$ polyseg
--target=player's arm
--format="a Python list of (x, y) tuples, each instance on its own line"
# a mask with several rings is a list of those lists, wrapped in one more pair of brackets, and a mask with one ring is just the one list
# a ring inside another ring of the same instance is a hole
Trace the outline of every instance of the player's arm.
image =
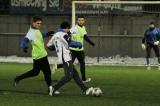
[(51, 46), (47, 46), (48, 49), (52, 51), (55, 51), (56, 50), (54, 45), (49, 45)]
[(28, 46), (29, 40), (27, 37), (25, 37), (21, 39), (20, 45), (24, 52), (27, 53)]
[(44, 38), (48, 37), (52, 37), (53, 36), (55, 32), (54, 31), (50, 31), (46, 33), (45, 32), (41, 32), (43, 37)]
[(146, 39), (145, 38), (144, 36), (142, 39), (142, 44), (144, 44)]
[(68, 35), (71, 39), (71, 34), (72, 34), (70, 30), (69, 32), (67, 32)]
[(146, 39), (146, 35), (147, 29), (144, 34), (144, 37), (142, 39), (142, 44), (141, 45), (142, 49), (146, 50), (144, 49), (146, 49), (145, 43)]
[(160, 28), (157, 28), (157, 33), (158, 31), (157, 35), (157, 39), (159, 42), (160, 38)]
[(52, 51), (56, 50), (53, 42), (53, 37), (52, 37), (47, 44), (47, 48)]
[(160, 31), (157, 27), (156, 29), (157, 33), (156, 34), (156, 41), (154, 41), (154, 45), (159, 45), (160, 35)]
[(76, 36), (77, 31), (78, 31), (77, 27), (73, 26), (70, 30), (68, 33), (67, 31), (67, 33), (69, 37), (74, 36)]
[(146, 40), (147, 33), (148, 29), (147, 29), (144, 34), (144, 37), (142, 39), (142, 44), (145, 44)]
[(82, 48), (82, 44), (79, 42), (77, 42), (70, 39), (72, 38), (68, 35), (64, 35), (64, 39), (67, 41), (69, 46), (72, 47), (78, 48)]
[(86, 33), (84, 36), (85, 41), (87, 41), (90, 45), (95, 46), (95, 44), (91, 41), (87, 35)]

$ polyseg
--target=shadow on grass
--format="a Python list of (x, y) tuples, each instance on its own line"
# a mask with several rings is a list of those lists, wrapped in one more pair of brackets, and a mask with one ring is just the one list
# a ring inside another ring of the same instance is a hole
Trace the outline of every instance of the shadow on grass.
[(41, 95), (49, 95), (47, 93), (41, 92), (35, 92), (29, 91), (25, 91), (11, 90), (4, 90), (0, 89), (0, 93), (6, 94), (6, 95), (11, 93), (15, 93), (28, 94), (35, 94), (38, 95), (36, 94)]

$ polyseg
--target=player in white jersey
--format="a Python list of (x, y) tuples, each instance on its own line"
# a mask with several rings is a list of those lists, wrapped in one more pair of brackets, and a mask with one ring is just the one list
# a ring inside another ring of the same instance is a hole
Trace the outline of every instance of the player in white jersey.
[[(55, 34), (54, 35), (50, 40), (47, 45), (49, 47), (51, 46), (49, 45), (54, 45), (57, 52), (58, 59), (59, 63), (62, 63), (63, 65), (63, 60), (64, 58), (64, 62), (70, 61), (71, 59), (70, 51), (68, 47), (68, 40), (67, 42), (68, 38), (66, 37), (68, 37), (67, 33), (63, 32), (64, 31), (60, 31)], [(78, 44), (80, 44), (79, 42)]]
[(89, 88), (85, 86), (79, 76), (77, 71), (74, 67), (72, 62), (72, 58), (70, 53), (69, 46), (72, 47), (77, 47), (81, 48), (82, 46), (80, 42), (78, 42), (72, 41), (70, 37), (67, 33), (69, 31), (70, 25), (68, 22), (63, 22), (60, 27), (61, 29), (60, 28), (59, 32), (55, 33), (51, 39), (49, 41), (47, 45), (47, 46), (49, 49), (53, 49), (55, 48), (57, 53), (58, 59), (60, 64), (63, 64), (64, 72), (65, 70), (65, 76), (60, 79), (53, 87), (53, 92), (49, 95), (52, 95), (52, 93), (57, 90), (72, 79), (73, 78), (76, 83), (82, 90), (87, 95), (91, 94), (92, 91), (93, 93), (94, 88), (92, 87)]
[[(73, 25), (72, 27), (68, 33), (69, 34), (73, 35), (72, 36), (71, 38), (73, 41), (80, 42), (82, 44), (82, 48), (80, 48), (70, 47), (70, 49), (72, 57), (72, 60), (73, 64), (74, 62), (77, 57), (77, 59), (80, 65), (81, 78), (84, 84), (85, 83), (90, 82), (91, 80), (91, 78), (86, 78), (86, 73), (85, 60), (84, 45), (84, 41), (87, 41), (90, 45), (95, 46), (94, 42), (91, 41), (88, 36), (87, 33), (85, 26), (85, 18), (82, 16), (78, 16), (77, 19), (77, 23), (74, 27)], [(64, 66), (61, 64), (54, 64), (52, 70), (52, 75), (58, 68), (62, 68)]]

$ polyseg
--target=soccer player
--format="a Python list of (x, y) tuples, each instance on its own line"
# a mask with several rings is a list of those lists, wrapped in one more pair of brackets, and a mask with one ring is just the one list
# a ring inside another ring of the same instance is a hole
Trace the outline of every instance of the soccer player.
[[(74, 62), (76, 58), (77, 58), (80, 64), (80, 70), (82, 78), (82, 80), (85, 84), (86, 83), (91, 81), (91, 78), (86, 79), (86, 74), (85, 61), (84, 46), (84, 40), (88, 42), (90, 45), (95, 46), (95, 44), (91, 41), (87, 35), (87, 33), (86, 29), (84, 25), (85, 25), (85, 18), (82, 16), (78, 16), (77, 19), (77, 25), (73, 26), (68, 33), (69, 34), (73, 35), (72, 36), (72, 38), (70, 38), (74, 41), (79, 42), (82, 44), (82, 48), (80, 48), (70, 47), (72, 58), (72, 62)], [(62, 65), (61, 64), (57, 64), (57, 66), (55, 65), (53, 65), (53, 71), (58, 70), (56, 69), (62, 67)]]
[(40, 28), (41, 24), (42, 24), (42, 20), (41, 17), (37, 16), (34, 16), (32, 22), (32, 24), (27, 34), (23, 39), (21, 42), (21, 47), (22, 47), (24, 52), (27, 52), (28, 44), (30, 42), (32, 46), (32, 51), (33, 65), (33, 69), (21, 75), (17, 76), (14, 80), (14, 84), (16, 87), (18, 83), (23, 79), (36, 76), (40, 73), (40, 71), (41, 69), (44, 75), (44, 77), (48, 87), (48, 91), (50, 94), (51, 90), (51, 86), (52, 88), (51, 81), (51, 72), (49, 64), (47, 57), (47, 51), (45, 50), (43, 38), (47, 35), (46, 34), (42, 34), (42, 33), (39, 28)]
[(87, 35), (87, 33), (86, 29), (84, 25), (85, 25), (85, 18), (82, 16), (78, 16), (77, 19), (77, 25), (76, 25), (70, 29), (71, 34), (75, 34), (77, 36), (72, 36), (72, 40), (74, 41), (81, 42), (82, 44), (82, 48), (80, 48), (70, 47), (70, 49), (72, 53), (72, 62), (74, 62), (76, 58), (77, 58), (80, 64), (80, 68), (82, 79), (83, 82), (87, 82), (91, 81), (91, 78), (86, 79), (86, 75), (85, 62), (84, 46), (84, 40), (88, 42), (90, 45), (95, 46), (95, 44), (91, 41)]
[[(53, 87), (53, 92), (57, 90), (73, 78), (77, 85), (81, 88), (83, 92), (85, 92), (86, 95), (89, 95), (94, 89), (93, 87), (87, 88), (83, 83), (78, 74), (78, 73), (74, 67), (72, 61), (72, 57), (69, 49), (69, 45), (70, 47), (81, 48), (82, 46), (80, 42), (78, 42), (72, 41), (70, 37), (67, 33), (69, 31), (70, 25), (68, 22), (63, 22), (60, 26), (61, 30), (60, 28), (59, 32), (55, 33), (53, 36), (49, 41), (47, 45), (47, 46), (49, 49), (53, 49), (53, 51), (55, 46), (58, 58), (60, 64), (63, 64), (64, 72), (65, 72), (65, 76), (60, 79)], [(52, 96), (52, 93), (49, 94)]]
[[(155, 26), (154, 22), (152, 22), (149, 24), (149, 28), (147, 28), (144, 34), (144, 36), (142, 40), (142, 44), (141, 45), (144, 50), (146, 50), (147, 56), (146, 54), (147, 69), (147, 70), (151, 70), (151, 65), (150, 67), (151, 62), (150, 61), (151, 50), (153, 47), (154, 53), (155, 51), (156, 56), (158, 59), (158, 65), (159, 63), (158, 68), (160, 71), (160, 58), (159, 49), (158, 44), (159, 46), (160, 33), (159, 31)], [(146, 45), (145, 43), (146, 41)]]

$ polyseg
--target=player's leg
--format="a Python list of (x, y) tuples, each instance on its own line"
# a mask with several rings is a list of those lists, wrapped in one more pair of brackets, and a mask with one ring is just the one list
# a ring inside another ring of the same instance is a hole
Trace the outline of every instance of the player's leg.
[(41, 62), (41, 68), (43, 72), (45, 80), (49, 88), (50, 85), (51, 87), (51, 72), (49, 63), (47, 57), (44, 57)]
[(87, 90), (88, 89), (84, 84), (80, 78), (78, 73), (74, 66), (73, 65), (72, 63), (71, 68), (73, 68), (73, 78), (76, 83), (81, 89), (83, 92)]
[(82, 80), (82, 81), (86, 81), (85, 68), (85, 56), (83, 51), (78, 51), (77, 54), (77, 58), (80, 64), (80, 69)]
[(54, 63), (52, 67), (52, 70), (51, 71), (53, 75), (59, 68), (63, 68), (63, 64), (58, 64)]
[(63, 68), (63, 64), (57, 64), (57, 70), (59, 68)]
[(147, 53), (146, 58), (147, 66), (147, 70), (151, 70), (151, 65), (150, 67), (151, 62), (151, 58), (150, 60), (152, 46), (151, 44), (147, 44), (146, 51), (146, 55)]
[(77, 58), (80, 64), (80, 70), (82, 78), (82, 81), (85, 82), (90, 82), (91, 80), (91, 78), (87, 78), (86, 80), (86, 75), (85, 62), (85, 56), (84, 51), (78, 51), (78, 53)]
[[(54, 72), (56, 71), (60, 68), (63, 68), (63, 64), (53, 64), (52, 69), (52, 74), (56, 73)], [(71, 53), (72, 58), (72, 62), (74, 62), (76, 57), (74, 53), (74, 52), (75, 51), (70, 51), (73, 52), (73, 53)]]
[(65, 76), (61, 78), (62, 79), (58, 81), (53, 87), (54, 91), (56, 91), (57, 90), (69, 81), (74, 77), (74, 79), (76, 82), (84, 92), (87, 96), (88, 95), (92, 93), (94, 89), (93, 87), (87, 88), (82, 82), (78, 75), (78, 73), (76, 73), (76, 70), (74, 74), (73, 66), (72, 63), (73, 65), (72, 61), (68, 61), (70, 62), (65, 62), (64, 65)]
[(158, 46), (154, 46), (153, 49), (155, 53), (158, 60), (158, 70), (160, 70), (160, 60), (159, 47)]
[[(51, 72), (49, 63), (47, 57), (44, 57), (41, 62), (41, 66), (43, 66), (41, 68), (43, 72), (46, 83), (48, 87), (48, 91), (49, 95), (52, 95), (53, 91), (53, 89), (51, 79)], [(56, 90), (56, 94), (59, 94), (58, 90), (57, 92)]]
[(77, 55), (76, 51), (70, 50), (71, 52), (72, 62), (73, 64), (75, 60), (77, 56)]
[(84, 84), (80, 78), (78, 73), (73, 64), (72, 62), (71, 68), (73, 68), (73, 78), (76, 83), (86, 95), (88, 95), (92, 94), (92, 93), (94, 89), (93, 87), (88, 87)]
[(65, 76), (60, 79), (54, 86), (53, 84), (54, 91), (58, 90), (58, 89), (68, 82), (73, 78), (73, 69), (72, 71), (69, 67), (70, 63), (68, 62), (64, 62), (63, 66), (64, 68)]
[(16, 77), (14, 80), (14, 85), (17, 86), (17, 84), (18, 84), (20, 80), (31, 77), (37, 76), (39, 74), (41, 66), (40, 65), (40, 60), (33, 60), (33, 69), (21, 75)]

